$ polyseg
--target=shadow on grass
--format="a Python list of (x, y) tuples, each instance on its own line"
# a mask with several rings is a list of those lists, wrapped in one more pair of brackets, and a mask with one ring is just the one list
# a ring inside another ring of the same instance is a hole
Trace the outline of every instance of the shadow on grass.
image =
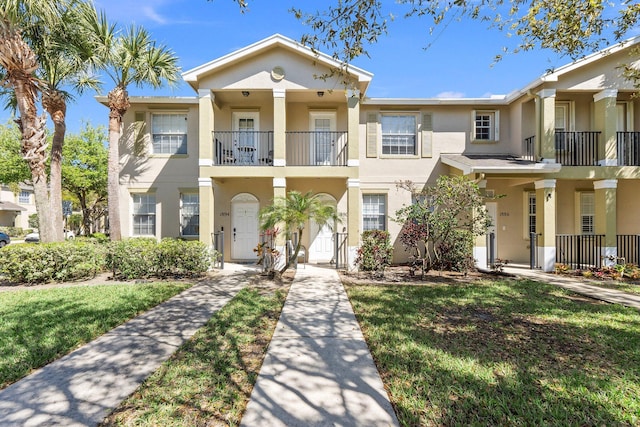
[(348, 286), (349, 295), (379, 369), (389, 389), (401, 423), (405, 425), (534, 425), (635, 425), (640, 419), (640, 315), (636, 310), (577, 298), (569, 292), (537, 282), (513, 280), (489, 283), (382, 287)]

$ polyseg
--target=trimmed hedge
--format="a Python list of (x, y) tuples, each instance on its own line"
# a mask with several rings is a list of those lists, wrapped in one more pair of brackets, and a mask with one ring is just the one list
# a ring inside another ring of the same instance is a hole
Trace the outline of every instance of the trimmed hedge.
[(17, 283), (46, 283), (88, 279), (105, 270), (111, 270), (116, 279), (136, 279), (154, 277), (192, 277), (204, 274), (212, 265), (212, 254), (205, 244), (197, 241), (185, 241), (174, 239), (164, 239), (159, 243), (154, 239), (135, 238), (116, 242), (100, 243), (93, 239), (80, 239), (58, 243), (10, 245), (0, 250), (0, 272), (7, 280)]

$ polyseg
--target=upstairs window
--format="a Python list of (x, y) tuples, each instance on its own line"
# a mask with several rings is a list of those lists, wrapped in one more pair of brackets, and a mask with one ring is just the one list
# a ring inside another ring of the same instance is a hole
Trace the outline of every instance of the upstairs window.
[(18, 198), (18, 203), (23, 204), (30, 204), (31, 200), (31, 193), (27, 191), (20, 191)]
[(187, 118), (186, 114), (157, 114), (152, 114), (152, 132), (153, 154), (187, 154)]
[(497, 111), (474, 111), (473, 118), (474, 122), (473, 139), (475, 141), (498, 141), (499, 137), (499, 115)]
[(399, 155), (416, 155), (416, 136), (417, 132), (416, 119), (416, 115), (405, 115), (396, 114), (392, 115), (381, 115), (382, 144), (382, 154)]

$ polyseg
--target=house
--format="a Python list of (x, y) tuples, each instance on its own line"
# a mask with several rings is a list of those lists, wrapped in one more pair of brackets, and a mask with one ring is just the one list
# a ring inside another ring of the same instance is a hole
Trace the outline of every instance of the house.
[(35, 201), (32, 186), (21, 185), (17, 188), (11, 188), (5, 185), (0, 185), (0, 227), (17, 227), (25, 230), (30, 228), (28, 221), (29, 216), (36, 213)]
[(121, 142), (121, 217), (124, 236), (187, 237), (211, 244), (214, 233), (224, 232), (224, 257), (230, 261), (255, 261), (254, 248), (259, 241), (258, 210), (289, 190), (312, 191), (328, 203), (336, 206), (343, 219), (334, 232), (311, 223), (303, 239), (309, 262), (335, 262), (336, 248), (352, 262), (363, 230), (380, 228), (390, 231), (398, 263), (407, 259), (397, 238), (400, 226), (391, 219), (397, 209), (412, 202), (410, 194), (395, 187), (398, 180), (411, 180), (419, 186), (432, 185), (441, 174), (462, 174), (480, 182), (493, 225), (486, 238), (477, 239), (474, 256), (481, 267), (497, 257), (551, 271), (557, 262), (595, 265), (620, 256), (631, 262), (638, 262), (640, 223), (636, 217), (640, 208), (640, 131), (640, 101), (634, 97), (634, 86), (621, 77), (620, 64), (640, 62), (629, 53), (640, 41), (640, 36), (550, 72), (509, 95), (467, 99), (406, 99), (366, 97), (373, 74), (350, 65), (344, 74), (330, 72), (342, 66), (329, 56), (315, 52), (278, 34), (183, 73), (183, 78), (195, 91), (194, 97), (132, 97)]

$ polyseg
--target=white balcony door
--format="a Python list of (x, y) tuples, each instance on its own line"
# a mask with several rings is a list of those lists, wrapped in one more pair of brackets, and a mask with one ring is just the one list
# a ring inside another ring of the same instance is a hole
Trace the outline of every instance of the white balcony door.
[(310, 144), (310, 161), (312, 165), (333, 165), (336, 161), (336, 147), (333, 138), (335, 134), (331, 133), (336, 131), (336, 117), (335, 113), (319, 112), (310, 112), (311, 133)]
[(234, 112), (232, 116), (233, 117), (234, 153), (238, 163), (242, 165), (248, 165), (257, 164), (260, 151), (259, 142), (259, 112)]
[(253, 251), (257, 244), (259, 239), (258, 214), (259, 204), (256, 198), (248, 194), (242, 194), (235, 197), (232, 201), (232, 222), (231, 245), (232, 259), (237, 260), (251, 260), (255, 259), (255, 254)]
[[(321, 227), (313, 221), (310, 221), (309, 232), (309, 238), (310, 244), (308, 252), (308, 259), (310, 263), (329, 263), (334, 257), (334, 244), (335, 246), (334, 237), (335, 227), (332, 228), (333, 224)], [(318, 196), (322, 203), (331, 205), (336, 209), (337, 204), (334, 198), (328, 195), (320, 195)]]

